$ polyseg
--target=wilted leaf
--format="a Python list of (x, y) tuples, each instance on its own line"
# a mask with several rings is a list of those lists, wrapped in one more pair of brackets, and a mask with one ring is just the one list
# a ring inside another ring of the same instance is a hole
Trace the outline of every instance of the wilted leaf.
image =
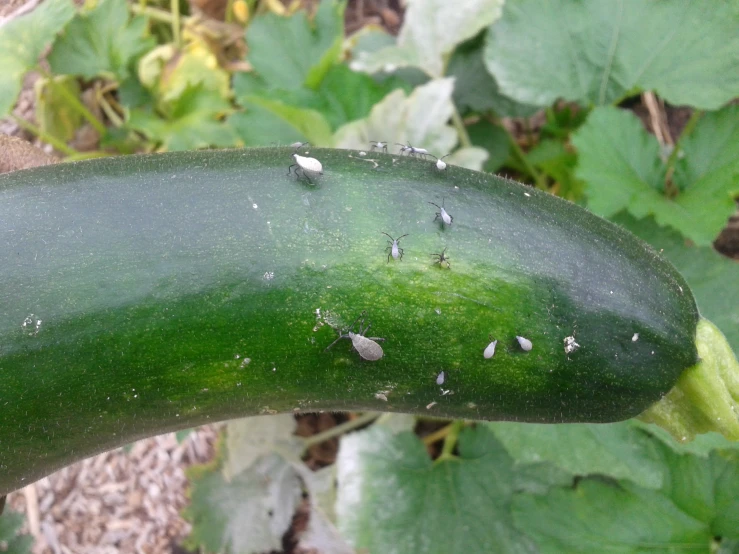
[[(401, 90), (395, 90), (374, 107), (367, 118), (347, 124), (337, 130), (334, 138), (336, 147), (341, 148), (366, 149), (370, 146), (370, 141), (386, 141), (390, 143), (409, 143), (414, 146), (425, 148), (434, 155), (440, 157), (450, 152), (457, 142), (456, 130), (448, 124), (454, 109), (451, 99), (453, 87), (453, 79), (437, 79), (418, 87), (408, 96)], [(480, 169), (483, 152), (471, 154), (468, 160), (475, 164), (474, 169)]]
[(701, 314), (719, 327), (726, 337), (735, 352), (739, 353), (739, 262), (727, 258), (716, 252), (713, 248), (691, 246), (675, 231), (658, 226), (651, 217), (639, 220), (621, 212), (611, 220), (625, 227), (650, 244), (675, 265), (688, 282), (695, 297)]
[(739, 10), (734, 3), (709, 0), (629, 1), (603, 1), (555, 0), (543, 3), (537, 0), (506, 1), (501, 19), (490, 27), (485, 55), (486, 64), (504, 94), (523, 103), (546, 106), (560, 99), (595, 105), (609, 104), (640, 90), (655, 90), (671, 104), (695, 106), (704, 109), (716, 109), (737, 96), (739, 89), (739, 34)]
[(228, 552), (232, 554), (253, 554), (282, 549), (282, 536), (289, 526), (301, 498), (301, 488), (298, 474), (291, 464), (275, 453), (261, 456), (248, 468), (236, 475), (229, 481), (218, 471), (205, 472), (200, 476), (192, 477), (191, 505), (186, 508), (184, 516), (192, 522), (193, 527), (188, 543), (197, 546), (204, 546), (208, 552)]
[(406, 66), (419, 67), (432, 77), (442, 77), (445, 71), (446, 59), (458, 44), (476, 35), (480, 30), (494, 22), (500, 17), (503, 0), (469, 0), (463, 4), (441, 0), (408, 0), (404, 18), (404, 22), (398, 38), (397, 45), (388, 47), (373, 53), (359, 52), (357, 58), (353, 63), (353, 67), (371, 73)]
[(270, 87), (286, 89), (295, 89), (305, 85), (310, 88), (317, 87), (331, 66), (339, 60), (343, 38), (343, 16), (345, 4), (334, 0), (321, 0), (313, 22), (309, 22), (305, 12), (299, 11), (291, 17), (282, 17), (271, 13), (255, 18), (247, 28), (246, 39), (249, 49), (248, 59), (254, 68)]
[(624, 209), (639, 218), (654, 214), (657, 223), (675, 228), (699, 245), (710, 245), (735, 209), (733, 198), (739, 191), (739, 151), (736, 147), (739, 142), (739, 106), (730, 106), (718, 112), (706, 115), (697, 125), (693, 136), (685, 143), (683, 160), (673, 176), (673, 182), (679, 192), (673, 200), (665, 195), (666, 167), (660, 156), (660, 148), (655, 138), (647, 133), (633, 113), (610, 107), (596, 108), (590, 115), (587, 121), (574, 135), (572, 141), (578, 150), (579, 158), (577, 176), (585, 182), (589, 208), (601, 216), (609, 217)]
[(355, 433), (343, 439), (337, 461), (339, 486), (337, 509), (339, 529), (354, 547), (372, 552), (420, 554), (429, 553), (464, 552), (468, 554), (498, 552), (537, 552), (532, 543), (512, 525), (510, 506), (513, 489), (513, 462), (490, 432), (484, 427), (464, 430), (459, 439), (459, 459), (432, 462), (423, 444), (410, 431), (394, 435), (390, 429), (377, 424), (368, 430)]
[(80, 87), (77, 79), (70, 76), (58, 76), (53, 78), (57, 86), (53, 86), (48, 78), (40, 78), (34, 84), (36, 96), (36, 118), (41, 129), (45, 132), (65, 142), (71, 140), (82, 123), (82, 117), (78, 109), (70, 105), (67, 99), (57, 89), (61, 86), (76, 99), (80, 93)]
[(0, 78), (0, 119), (11, 111), (21, 90), (22, 78), (26, 72), (37, 65), (39, 57), (47, 44), (51, 42), (56, 34), (63, 29), (75, 14), (74, 6), (71, 0), (47, 0), (30, 13), (15, 19), (0, 27), (0, 67), (2, 71)]
[(52, 71), (58, 74), (78, 75), (88, 79), (101, 76), (123, 80), (130, 74), (130, 64), (134, 58), (154, 46), (155, 42), (152, 37), (147, 37), (147, 19), (143, 17), (135, 17), (129, 20), (128, 8), (125, 0), (101, 0), (94, 8), (89, 11), (78, 14), (56, 41), (48, 58)]

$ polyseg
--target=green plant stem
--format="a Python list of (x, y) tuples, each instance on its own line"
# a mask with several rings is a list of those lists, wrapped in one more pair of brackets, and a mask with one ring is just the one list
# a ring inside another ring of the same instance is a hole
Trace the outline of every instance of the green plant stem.
[(180, 13), (179, 0), (171, 0), (170, 4), (171, 8), (172, 18), (171, 24), (173, 35), (173, 41), (176, 47), (179, 48), (181, 47), (181, 18)]
[(80, 154), (79, 152), (72, 148), (62, 141), (47, 133), (38, 127), (25, 120), (14, 115), (11, 115), (12, 119), (22, 128), (30, 132), (62, 153), (68, 156)]
[(95, 115), (73, 94), (63, 86), (56, 82), (54, 76), (40, 68), (40, 70), (54, 91), (62, 97), (67, 102), (69, 106), (76, 110), (81, 116), (89, 122), (98, 133), (102, 135), (106, 133), (106, 128), (103, 123), (99, 121)]
[(449, 426), (449, 430), (444, 439), (444, 442), (442, 447), (442, 451), (437, 461), (453, 459), (456, 457), (453, 453), (457, 443), (459, 435), (464, 426), (464, 420), (454, 420)]
[(233, 21), (233, 10), (234, 0), (227, 0), (227, 3), (225, 15), (225, 23), (232, 23)]
[(522, 149), (508, 129), (502, 126), (508, 136), (509, 143), (514, 153), (519, 159), (524, 166), (529, 175), (534, 179), (536, 188), (543, 190), (547, 190), (546, 176), (537, 170), (529, 161), (526, 154)]
[(704, 112), (701, 110), (694, 110), (689, 119), (682, 132), (676, 141), (669, 157), (666, 163), (667, 169), (667, 173), (671, 174), (675, 163), (679, 154), (680, 146), (684, 139), (690, 136), (698, 122), (701, 118)]
[(354, 419), (343, 423), (322, 432), (309, 437), (304, 440), (304, 452), (313, 446), (334, 438), (357, 428), (362, 427), (370, 423), (382, 415), (380, 412), (367, 412)]
[(456, 107), (454, 107), (452, 114), (452, 120), (453, 124), (456, 129), (460, 142), (463, 147), (471, 147), (472, 143), (468, 133), (465, 125)]

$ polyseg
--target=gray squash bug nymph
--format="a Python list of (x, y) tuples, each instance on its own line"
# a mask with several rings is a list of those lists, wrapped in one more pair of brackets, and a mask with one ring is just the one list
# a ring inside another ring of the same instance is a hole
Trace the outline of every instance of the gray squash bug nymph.
[(440, 158), (437, 158), (435, 165), (437, 170), (440, 171), (444, 171), (447, 169), (448, 165), (447, 163), (443, 161), (445, 157), (446, 158), (451, 154), (448, 154)]
[(387, 142), (379, 141), (370, 141), (371, 147), (371, 151), (374, 151), (375, 149), (383, 151), (384, 153), (388, 153), (388, 144)]
[[(339, 337), (325, 349), (327, 351), (332, 347), (340, 340), (344, 338), (351, 340), (354, 348), (359, 354), (361, 358), (370, 361), (376, 361), (382, 358), (384, 353), (377, 341), (384, 341), (384, 338), (376, 337), (368, 337), (364, 336), (370, 328), (371, 324), (367, 324), (367, 326), (363, 328), (365, 312), (364, 310), (353, 324), (347, 329), (347, 333), (340, 333)], [(352, 330), (357, 323), (359, 323), (358, 331), (355, 334)]]
[(517, 341), (519, 345), (522, 350), (527, 352), (532, 350), (533, 346), (531, 341), (528, 339), (524, 337), (520, 336), (516, 336)]
[(435, 217), (434, 221), (441, 219), (443, 225), (451, 225), (453, 221), (453, 217), (445, 210), (444, 205), (444, 199), (442, 200), (442, 204), (440, 207), (437, 203), (429, 202), (428, 203), (437, 207), (440, 211), (436, 213), (436, 217)]
[(433, 253), (429, 255), (434, 258), (435, 263), (438, 263), (442, 268), (445, 263), (448, 270), (450, 268), (450, 259), (445, 253), (447, 248), (444, 248), (441, 253)]
[(495, 353), (496, 346), (498, 341), (497, 340), (493, 340), (484, 350), (483, 354), (485, 359), (489, 359), (493, 357)]
[(400, 146), (400, 154), (402, 155), (406, 153), (410, 156), (425, 156), (429, 155), (428, 150), (423, 148), (414, 147), (409, 144), (407, 145), (396, 143), (396, 145)]
[(401, 247), (400, 249), (399, 244), (399, 240), (409, 235), (405, 234), (397, 238), (395, 238), (384, 232), (380, 232), (385, 235), (390, 239), (389, 244), (386, 248), (386, 251), (391, 250), (388, 254), (387, 260), (388, 264), (389, 262), (391, 255), (393, 259), (398, 260), (398, 259), (402, 260), (404, 251)]

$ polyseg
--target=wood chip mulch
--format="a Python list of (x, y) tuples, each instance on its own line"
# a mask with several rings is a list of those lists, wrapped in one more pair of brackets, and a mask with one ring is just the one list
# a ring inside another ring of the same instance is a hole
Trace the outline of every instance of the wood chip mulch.
[(137, 442), (128, 452), (122, 448), (81, 461), (8, 496), (8, 509), (25, 512), (27, 520), (24, 530), (35, 536), (33, 554), (154, 554), (182, 551), (177, 546), (190, 531), (190, 525), (180, 517), (180, 510), (187, 505), (185, 468), (193, 464), (203, 463), (212, 459), (219, 425), (201, 427), (193, 431), (179, 445), (174, 432)]

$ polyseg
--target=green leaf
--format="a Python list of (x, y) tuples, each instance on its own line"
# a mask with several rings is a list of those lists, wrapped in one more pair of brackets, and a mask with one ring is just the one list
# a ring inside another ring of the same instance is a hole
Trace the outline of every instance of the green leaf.
[(500, 169), (505, 163), (509, 155), (510, 146), (508, 133), (501, 127), (493, 124), (485, 120), (481, 120), (476, 123), (469, 126), (467, 131), (473, 144), (486, 150), (488, 154), (488, 158), (482, 168), (486, 172), (494, 173)]
[[(440, 157), (450, 152), (457, 143), (457, 134), (454, 128), (448, 124), (454, 109), (451, 98), (453, 89), (453, 79), (446, 78), (433, 80), (424, 85), (418, 87), (408, 96), (401, 90), (395, 90), (374, 106), (367, 118), (347, 124), (338, 129), (334, 137), (336, 147), (366, 150), (370, 145), (370, 141), (386, 141), (391, 144), (396, 143), (407, 143), (424, 148), (434, 155)], [(480, 151), (455, 153), (459, 160), (466, 159), (474, 169), (480, 169), (487, 154), (481, 149), (475, 149)]]
[(346, 3), (334, 0), (322, 0), (312, 25), (304, 12), (300, 11), (288, 19), (271, 13), (255, 18), (246, 31), (246, 40), (249, 47), (248, 59), (254, 68), (270, 87), (286, 89), (297, 89), (304, 85), (310, 88), (317, 87), (331, 66), (337, 62), (341, 53), (341, 46), (343, 39), (343, 15)]
[(623, 226), (650, 244), (672, 262), (688, 282), (695, 297), (701, 314), (719, 327), (725, 335), (735, 352), (739, 352), (739, 262), (727, 258), (716, 252), (713, 248), (691, 246), (675, 231), (659, 227), (651, 217), (639, 221), (623, 212), (612, 218), (615, 223)]
[(180, 98), (172, 102), (170, 106), (171, 112), (163, 118), (149, 110), (137, 109), (131, 111), (128, 126), (144, 134), (151, 140), (161, 144), (165, 150), (189, 150), (201, 148), (236, 146), (238, 138), (236, 132), (228, 125), (223, 123), (219, 118), (231, 110), (231, 105), (216, 92), (196, 86), (187, 88)]
[(483, 51), (481, 41), (476, 39), (464, 44), (457, 48), (451, 58), (447, 70), (447, 76), (455, 77), (454, 101), (462, 113), (466, 111), (481, 112), (493, 111), (498, 117), (529, 117), (541, 108), (535, 106), (519, 103), (505, 96), (501, 93), (495, 80), (486, 69), (483, 59)]
[(55, 87), (48, 78), (39, 78), (34, 85), (36, 97), (36, 118), (42, 130), (65, 142), (72, 139), (82, 123), (82, 116), (77, 108), (70, 105), (69, 101), (58, 91), (56, 87), (62, 87), (67, 90), (69, 94), (76, 98), (80, 96), (80, 85), (76, 78), (69, 76), (51, 77), (56, 85)]
[(658, 451), (656, 442), (639, 427), (631, 422), (608, 424), (569, 424), (555, 425), (496, 422), (487, 424), (489, 428), (517, 462), (529, 464), (545, 461), (552, 463), (573, 475), (601, 474), (617, 479), (628, 479), (646, 488), (659, 488), (663, 482), (663, 462)]
[(243, 145), (247, 147), (266, 146), (277, 144), (282, 145), (291, 144), (295, 142), (304, 142), (309, 140), (293, 126), (264, 108), (255, 105), (250, 107), (244, 112), (234, 113), (228, 118), (227, 123), (236, 133)]
[(578, 0), (554, 0), (544, 3), (534, 0), (512, 0), (505, 4), (502, 18), (489, 29), (485, 61), (504, 94), (520, 102), (543, 106), (550, 105), (560, 98), (585, 104), (602, 105), (612, 103), (639, 90), (655, 90), (672, 105), (690, 105), (704, 109), (716, 109), (737, 96), (739, 89), (739, 32), (739, 11), (735, 3), (706, 0), (677, 0), (644, 2), (616, 1), (583, 2)]
[[(572, 141), (579, 153), (578, 178), (585, 180), (589, 209), (602, 216), (610, 217), (625, 208), (639, 219), (652, 214), (660, 225), (667, 225), (679, 230), (698, 245), (710, 245), (735, 209), (733, 196), (739, 193), (739, 156), (734, 146), (739, 143), (739, 106), (730, 106), (698, 122), (694, 136), (686, 142), (685, 155), (680, 171), (674, 173), (673, 182), (680, 191), (673, 200), (664, 195), (666, 167), (660, 156), (660, 148), (655, 138), (645, 131), (636, 116), (629, 112), (611, 107), (595, 108), (586, 122), (574, 135)], [(714, 151), (718, 152), (706, 162), (705, 155)], [(722, 130), (720, 135), (711, 134), (718, 129)], [(708, 171), (707, 163), (715, 162)]]
[(37, 65), (39, 57), (46, 46), (58, 32), (62, 30), (74, 16), (75, 10), (71, 0), (47, 0), (30, 13), (15, 19), (0, 27), (0, 65), (2, 72), (0, 79), (0, 119), (11, 112), (21, 88), (24, 74)]
[(23, 514), (5, 509), (0, 518), (0, 545), (4, 545), (4, 548), (0, 548), (0, 551), (12, 554), (30, 554), (34, 541), (33, 536), (25, 533), (19, 533), (23, 525), (25, 518)]
[(613, 554), (642, 553), (658, 551), (678, 551), (682, 553), (708, 553), (712, 538), (708, 525), (684, 513), (660, 492), (641, 488), (627, 481), (617, 482), (594, 477), (582, 479), (574, 488), (550, 490), (545, 496), (517, 495), (513, 501), (512, 513), (516, 524), (536, 541), (542, 554), (609, 552)]
[(412, 66), (420, 68), (432, 77), (442, 77), (445, 71), (446, 59), (458, 44), (477, 35), (479, 31), (497, 20), (501, 14), (502, 0), (467, 0), (462, 10), (457, 3), (443, 0), (409, 1), (404, 17), (404, 22), (398, 38), (397, 45), (388, 47), (373, 53), (360, 52), (352, 64), (353, 68), (372, 73), (382, 70), (388, 71), (399, 67)]
[(554, 181), (557, 188), (553, 190), (557, 195), (576, 202), (583, 197), (585, 185), (582, 180), (578, 179), (575, 174), (578, 155), (570, 150), (562, 140), (550, 139), (543, 139), (526, 154), (529, 163), (550, 177)]
[[(658, 550), (689, 552), (710, 552), (715, 537), (736, 538), (739, 534), (739, 448), (723, 439), (725, 448), (716, 448), (698, 455), (691, 453), (694, 448), (680, 446), (668, 437), (651, 441), (654, 460), (661, 460), (663, 479), (659, 489), (646, 489), (627, 479), (617, 480), (595, 476), (575, 481), (575, 486), (552, 488), (543, 495), (518, 494), (513, 501), (513, 516), (520, 528), (534, 537), (543, 552), (586, 552), (603, 551), (603, 545), (608, 545), (608, 552), (644, 552)], [(649, 428), (641, 431), (645, 439), (651, 438)], [(623, 452), (628, 454), (630, 442), (622, 443)]]
[(78, 75), (90, 80), (99, 76), (124, 80), (129, 74), (129, 66), (134, 58), (153, 47), (156, 41), (151, 37), (147, 37), (147, 19), (143, 17), (135, 17), (129, 20), (128, 10), (126, 0), (101, 0), (96, 7), (87, 12), (80, 13), (69, 25), (55, 43), (48, 60), (54, 73)]
[(339, 529), (355, 548), (373, 552), (391, 552), (421, 554), (430, 553), (464, 552), (468, 554), (498, 552), (515, 553), (536, 551), (531, 542), (514, 527), (510, 513), (510, 504), (514, 488), (513, 462), (486, 427), (462, 430), (459, 441), (459, 458), (432, 463), (423, 444), (410, 431), (394, 435), (390, 429), (377, 425), (367, 430), (347, 436), (342, 441), (337, 461), (339, 488), (337, 507)]
[(290, 525), (296, 509), (301, 500), (300, 478), (292, 465), (277, 454), (268, 454), (259, 458), (248, 468), (240, 472), (229, 481), (218, 471), (207, 471), (198, 476), (191, 476), (191, 503), (182, 514), (192, 523), (193, 527), (187, 542), (192, 545), (205, 548), (207, 552), (229, 552), (235, 554), (249, 554), (282, 549), (282, 536)]
[(333, 143), (332, 131), (326, 119), (319, 113), (313, 110), (296, 107), (277, 100), (270, 99), (259, 96), (250, 96), (245, 99), (248, 105), (256, 105), (268, 111), (278, 117), (291, 126), (300, 134), (304, 136), (313, 145), (320, 147), (331, 147)]

